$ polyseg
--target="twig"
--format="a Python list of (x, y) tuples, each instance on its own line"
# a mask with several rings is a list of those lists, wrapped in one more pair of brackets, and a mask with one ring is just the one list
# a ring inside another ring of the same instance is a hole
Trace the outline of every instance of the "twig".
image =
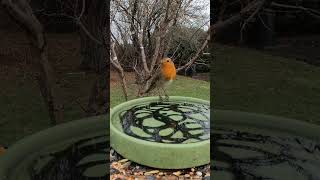
[(115, 67), (118, 72), (118, 74), (122, 81), (121, 80), (123, 92), (125, 97), (125, 100), (128, 100), (128, 94), (126, 80), (123, 68), (122, 67), (118, 60), (117, 55), (115, 49), (115, 44), (116, 43), (112, 42), (111, 47), (111, 55), (112, 53), (113, 57), (111, 57), (111, 62), (114, 67)]
[(242, 26), (240, 30), (240, 41), (243, 42), (243, 32), (249, 22), (251, 22), (253, 18), (257, 15), (264, 6), (264, 4), (266, 1), (267, 0), (262, 0), (258, 3), (260, 3), (255, 10), (249, 17), (249, 18), (245, 20), (243, 25)]
[(82, 9), (80, 14), (78, 18), (80, 20), (84, 13), (85, 9), (86, 0), (82, 0)]
[(186, 68), (188, 68), (196, 61), (200, 54), (206, 47), (210, 39), (210, 32), (209, 30), (206, 38), (204, 42), (201, 47), (202, 48), (199, 48), (194, 57), (190, 59), (188, 63), (187, 63), (181, 67), (177, 69), (177, 73), (178, 72)]
[(83, 24), (81, 21), (77, 21), (77, 22), (80, 27), (90, 39), (97, 43), (97, 44), (102, 45), (102, 42), (95, 38), (88, 30)]
[[(209, 22), (211, 21), (209, 20), (207, 21), (200, 26), (191, 36), (189, 39), (190, 41), (194, 38), (196, 33), (202, 28)], [(170, 57), (174, 59), (174, 56), (177, 51), (181, 45), (183, 43), (181, 42), (180, 42), (174, 52), (172, 56)]]
[[(241, 10), (240, 13), (236, 14), (225, 20), (216, 22), (216, 23), (211, 26), (211, 30), (213, 34), (215, 34), (219, 33), (225, 28), (237, 22), (238, 22), (246, 16), (248, 15), (248, 13), (254, 10), (259, 7), (259, 6), (261, 2), (259, 1), (253, 1)], [(267, 4), (265, 3), (271, 0), (266, 0), (263, 6)]]
[(75, 21), (79, 26), (85, 33), (89, 38), (95, 42), (100, 45), (102, 45), (102, 42), (95, 38), (88, 30), (83, 24), (80, 20), (80, 15), (79, 17), (75, 17), (62, 13), (58, 14), (54, 13), (41, 13), (44, 15), (48, 16), (63, 17), (69, 18)]
[(74, 100), (74, 102), (76, 102), (85, 113), (89, 113), (90, 111), (83, 106), (76, 97)]
[(267, 29), (272, 32), (272, 29), (266, 25), (264, 21), (261, 17), (260, 14), (258, 16), (260, 20), (266, 29)]
[(316, 10), (309, 8), (308, 8), (301, 6), (297, 6), (282, 4), (274, 2), (273, 3), (272, 1), (271, 6), (276, 7), (291, 9), (295, 9), (302, 10), (308, 12), (308, 13), (316, 18), (320, 18), (320, 12)]

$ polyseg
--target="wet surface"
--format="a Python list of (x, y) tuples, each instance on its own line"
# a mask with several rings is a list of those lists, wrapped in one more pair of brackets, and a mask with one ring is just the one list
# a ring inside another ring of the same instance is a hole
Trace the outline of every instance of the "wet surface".
[(213, 178), (222, 178), (227, 180), (240, 179), (258, 179), (279, 180), (283, 179), (306, 180), (320, 180), (320, 142), (296, 136), (284, 136), (276, 133), (264, 134), (259, 134), (259, 132), (243, 131), (225, 128), (214, 128), (211, 133), (213, 140), (211, 144), (213, 163), (212, 161)]
[(78, 141), (71, 144), (67, 145), (63, 148), (60, 148), (47, 153), (48, 154), (41, 154), (38, 158), (34, 160), (34, 164), (30, 168), (30, 178), (33, 180), (83, 180), (87, 179), (94, 180), (103, 180), (108, 178), (109, 174), (107, 168), (107, 164), (109, 163), (109, 159), (107, 155), (110, 151), (106, 148), (108, 143), (108, 139), (106, 135), (98, 136), (86, 139), (82, 139)]
[(174, 144), (183, 143), (191, 143), (209, 139), (210, 129), (210, 119), (209, 106), (200, 104), (164, 102), (151, 102), (153, 103), (135, 106), (130, 109), (120, 113), (120, 118), (123, 131), (130, 136), (148, 141)]

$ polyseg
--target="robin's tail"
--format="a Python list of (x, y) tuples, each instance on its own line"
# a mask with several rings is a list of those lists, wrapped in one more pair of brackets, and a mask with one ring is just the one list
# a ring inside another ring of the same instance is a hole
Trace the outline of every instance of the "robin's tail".
[(169, 80), (165, 82), (164, 85), (166, 87), (170, 86), (172, 84), (173, 80)]

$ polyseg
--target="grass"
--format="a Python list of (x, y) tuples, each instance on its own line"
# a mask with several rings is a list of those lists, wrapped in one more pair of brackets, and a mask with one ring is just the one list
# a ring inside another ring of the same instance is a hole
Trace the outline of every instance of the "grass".
[[(212, 95), (213, 99), (212, 103), (215, 109), (221, 109), (236, 110), (281, 116), (305, 121), (313, 123), (320, 124), (320, 113), (319, 109), (320, 105), (320, 67), (307, 64), (293, 59), (275, 56), (259, 51), (243, 48), (225, 46), (217, 45), (214, 50), (214, 54), (215, 58), (211, 72)], [(203, 99), (208, 99), (210, 94), (209, 82), (195, 80), (187, 77), (179, 76), (177, 81), (174, 82), (168, 91), (168, 94), (195, 97)], [(111, 108), (125, 101), (119, 84), (115, 84), (111, 89)], [(135, 98), (133, 95), (135, 87), (130, 84), (129, 89), (130, 99)]]
[[(177, 79), (168, 87), (167, 94), (170, 96), (182, 96), (193, 97), (206, 100), (210, 100), (210, 83), (205, 81), (200, 80), (196, 80), (188, 77), (182, 76), (177, 76)], [(121, 88), (121, 85), (118, 83), (112, 83), (110, 91), (111, 97), (110, 95), (110, 100), (111, 108), (125, 101)], [(132, 99), (136, 98), (137, 91), (135, 85), (131, 83), (128, 87), (129, 95), (129, 100)], [(152, 91), (150, 95), (154, 96), (158, 96), (159, 95)], [(118, 82), (120, 81), (116, 80), (114, 80)]]
[[(18, 32), (4, 32), (0, 31), (0, 36), (3, 37), (0, 47), (0, 137), (0, 146), (9, 146), (21, 139), (29, 135), (50, 127), (50, 118), (45, 104), (40, 92), (37, 81), (34, 78), (30, 65), (32, 60), (28, 59), (24, 60), (24, 55), (28, 53), (28, 49), (29, 45), (24, 33)], [(68, 75), (69, 72), (79, 72), (77, 68), (79, 63), (80, 55), (79, 51), (80, 47), (78, 37), (74, 34), (48, 34), (49, 56), (49, 60), (54, 66), (54, 68), (60, 81), (61, 93), (64, 106), (64, 121), (70, 121), (79, 119), (85, 117), (85, 114), (80, 107), (74, 100), (76, 97), (83, 106), (87, 104), (90, 91), (95, 78), (93, 74), (84, 75)]]
[(0, 132), (1, 130), (0, 143), (2, 145), (9, 145), (25, 136), (29, 135), (42, 129), (49, 127), (50, 125), (49, 117), (43, 101), (38, 93), (40, 93), (36, 85), (31, 81), (27, 84), (13, 81), (4, 82), (3, 80), (2, 85), (5, 83), (5, 87), (0, 92), (0, 105), (1, 109), (0, 114)]
[[(24, 137), (50, 127), (51, 126), (48, 111), (43, 99), (36, 81), (29, 78), (23, 79), (15, 78), (15, 80), (5, 80), (1, 79), (0, 100), (0, 105), (1, 109), (0, 114), (0, 145), (4, 145), (8, 146), (20, 139)], [(68, 86), (65, 85), (62, 89), (63, 90), (61, 95), (64, 101), (64, 121), (66, 122), (79, 119), (85, 117), (85, 113), (81, 109), (79, 105), (72, 101), (74, 97), (78, 97), (79, 100), (84, 106), (90, 91), (89, 83), (91, 86), (92, 77), (80, 78), (72, 78), (64, 77), (64, 79), (68, 80)]]
[(320, 105), (320, 67), (315, 66), (291, 59), (284, 58), (277, 56), (273, 56), (259, 51), (218, 45), (215, 49), (215, 57), (214, 66), (211, 71), (211, 82), (213, 85), (213, 91), (212, 95), (214, 98), (213, 104), (216, 109), (228, 109), (276, 115), (310, 122), (320, 124), (320, 113), (319, 109)]
[[(290, 59), (270, 55), (257, 51), (225, 46), (216, 46), (211, 80), (214, 109), (229, 109), (277, 115), (320, 124), (320, 68)], [(10, 55), (0, 54), (0, 80), (1, 84), (0, 93), (0, 145), (8, 146), (26, 136), (50, 127), (50, 122), (48, 114), (36, 82), (30, 74), (24, 76), (24, 72), (30, 72), (31, 70), (23, 66), (23, 60), (13, 59), (15, 52)], [(71, 100), (76, 96), (82, 104), (86, 105), (92, 82), (94, 78), (90, 75), (83, 76), (79, 75), (68, 76), (67, 72), (76, 72), (79, 61), (79, 39), (74, 35), (52, 35), (48, 37), (50, 49), (50, 61), (54, 63), (56, 69), (59, 73), (59, 77), (64, 79), (61, 85), (63, 89), (62, 96), (65, 102), (65, 120), (70, 121), (84, 117), (84, 113), (76, 103)], [(178, 76), (168, 90), (168, 94), (172, 96), (188, 96), (208, 100), (210, 95), (210, 83), (182, 76)], [(9, 47), (13, 47), (19, 52), (28, 45), (27, 41), (15, 34), (6, 33), (1, 44), (0, 50)], [(111, 75), (111, 108), (125, 101), (118, 80)], [(136, 98), (135, 86), (131, 83), (129, 87), (130, 99)], [(130, 78), (127, 82), (134, 82)]]

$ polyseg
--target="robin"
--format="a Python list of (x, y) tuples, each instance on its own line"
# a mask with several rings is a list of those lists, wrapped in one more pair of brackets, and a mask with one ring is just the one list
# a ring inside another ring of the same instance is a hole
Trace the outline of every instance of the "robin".
[(163, 100), (161, 95), (159, 89), (162, 89), (165, 95), (166, 100), (170, 99), (166, 92), (165, 88), (167, 88), (172, 82), (172, 81), (176, 79), (176, 68), (171, 58), (163, 58), (160, 63), (160, 67), (157, 71), (155, 77), (155, 83), (152, 84), (150, 90), (156, 88), (159, 94), (159, 97), (161, 101)]
[(0, 156), (4, 154), (6, 152), (6, 148), (2, 146), (0, 146)]

